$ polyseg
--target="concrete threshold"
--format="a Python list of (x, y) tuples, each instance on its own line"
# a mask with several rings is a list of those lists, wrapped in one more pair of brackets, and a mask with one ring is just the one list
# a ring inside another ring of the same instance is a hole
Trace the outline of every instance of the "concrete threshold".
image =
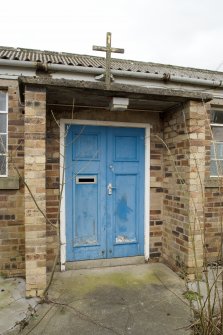
[(129, 265), (134, 265), (141, 264), (145, 263), (145, 259), (144, 256), (136, 256), (134, 257), (115, 258), (109, 259), (88, 260), (82, 261), (68, 262), (67, 261), (65, 266), (66, 270), (72, 270), (89, 269), (93, 268), (110, 267)]

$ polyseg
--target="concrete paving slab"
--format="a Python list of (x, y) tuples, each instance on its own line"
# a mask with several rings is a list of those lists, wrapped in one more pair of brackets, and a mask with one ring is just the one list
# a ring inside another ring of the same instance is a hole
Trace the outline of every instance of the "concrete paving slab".
[(185, 283), (164, 264), (150, 264), (121, 266), (98, 269), (74, 270), (56, 274), (48, 296), (48, 304), (44, 303), (40, 308), (29, 324), (20, 334), (25, 335), (57, 334), (98, 335), (108, 335), (112, 334), (123, 335), (171, 335), (175, 334), (180, 335), (191, 334), (184, 328), (190, 324), (190, 310), (182, 295), (185, 290)]
[(19, 325), (28, 321), (30, 316), (34, 313), (39, 300), (34, 298), (30, 299), (25, 299), (25, 280), (21, 278), (6, 278), (0, 277), (0, 335), (7, 334), (11, 330), (16, 328), (16, 332), (20, 329)]
[(208, 310), (210, 306), (216, 313), (219, 312), (222, 301), (223, 290), (222, 289), (223, 271), (223, 267), (219, 266), (213, 267), (214, 266), (209, 266), (206, 273), (203, 273), (202, 279), (199, 281), (192, 281), (188, 283), (188, 290), (192, 293), (198, 293), (194, 296), (194, 300), (192, 301), (193, 307), (197, 310), (204, 309)]

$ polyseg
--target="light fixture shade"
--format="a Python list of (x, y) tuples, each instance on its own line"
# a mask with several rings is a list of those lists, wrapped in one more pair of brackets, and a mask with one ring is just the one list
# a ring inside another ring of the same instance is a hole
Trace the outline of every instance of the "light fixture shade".
[(128, 107), (129, 103), (129, 99), (127, 98), (117, 97), (113, 97), (111, 101), (109, 107), (111, 112), (112, 111), (125, 111)]

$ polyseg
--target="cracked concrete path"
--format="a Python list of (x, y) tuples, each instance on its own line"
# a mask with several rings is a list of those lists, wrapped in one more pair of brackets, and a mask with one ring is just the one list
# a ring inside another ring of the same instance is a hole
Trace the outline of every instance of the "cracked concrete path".
[(108, 335), (112, 334), (123, 335), (174, 335), (172, 334), (182, 335), (191, 334), (184, 328), (190, 324), (190, 312), (186, 302), (181, 294), (185, 291), (184, 282), (164, 264), (155, 264), (150, 264), (136, 265), (85, 270), (75, 270), (62, 273), (56, 273), (54, 280), (49, 292), (49, 303), (41, 306), (33, 319), (29, 324), (20, 334), (26, 335), (30, 334), (35, 335), (79, 334), (84, 335)]
[(0, 334), (2, 335), (7, 334), (9, 330), (13, 329), (17, 324), (25, 322), (29, 317), (31, 315), (34, 313), (36, 305), (38, 304), (38, 299), (25, 299), (25, 283), (24, 279), (20, 278), (6, 278), (0, 277)]

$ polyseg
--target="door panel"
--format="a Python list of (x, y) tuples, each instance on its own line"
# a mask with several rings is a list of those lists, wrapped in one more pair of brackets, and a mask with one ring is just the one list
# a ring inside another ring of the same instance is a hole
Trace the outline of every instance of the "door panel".
[(89, 259), (106, 258), (105, 250), (106, 242), (106, 238), (104, 226), (105, 220), (105, 196), (102, 196), (106, 187), (105, 166), (105, 157), (106, 147), (104, 139), (103, 129), (99, 127), (69, 126), (68, 133), (66, 139), (66, 228), (67, 250), (67, 261)]
[(74, 246), (89, 245), (93, 245), (98, 244), (99, 239), (98, 232), (98, 184), (91, 184), (87, 183), (89, 176), (82, 175), (82, 181), (84, 178), (84, 182), (78, 183), (76, 181), (75, 194), (75, 206), (74, 217), (75, 227), (74, 242)]
[(74, 160), (85, 161), (94, 161), (99, 159), (100, 149), (100, 140), (101, 134), (99, 133), (93, 134), (95, 133), (88, 134), (84, 134), (83, 132), (86, 131), (84, 126), (82, 130), (79, 126), (78, 128), (83, 133), (77, 134), (79, 133), (77, 131), (72, 133), (73, 145), (72, 144), (73, 152), (73, 158)]
[(115, 244), (122, 243), (129, 243), (137, 241), (136, 230), (136, 213), (135, 209), (136, 205), (136, 175), (131, 175), (125, 174), (127, 175), (115, 175), (115, 181), (116, 189), (114, 197), (114, 203), (113, 205), (115, 209), (114, 213), (115, 231)]
[(114, 139), (114, 161), (123, 161), (121, 162), (130, 161), (137, 161), (138, 155), (138, 138), (135, 136), (125, 136), (121, 135), (123, 136), (114, 136), (113, 141)]
[(144, 247), (144, 129), (88, 126), (70, 126), (66, 140), (66, 200), (67, 244), (67, 260), (76, 260), (132, 256), (137, 255), (143, 255)]
[(108, 257), (123, 257), (139, 255), (143, 255), (144, 249), (144, 151), (145, 149), (144, 144), (145, 140), (144, 135), (144, 129), (132, 128), (113, 128), (108, 139), (108, 148), (112, 148), (112, 150), (107, 149), (108, 163), (109, 168), (107, 175), (107, 180), (112, 180), (113, 190), (112, 197), (108, 197), (107, 202), (108, 213), (112, 212), (111, 221), (111, 234), (112, 238), (108, 239)]

